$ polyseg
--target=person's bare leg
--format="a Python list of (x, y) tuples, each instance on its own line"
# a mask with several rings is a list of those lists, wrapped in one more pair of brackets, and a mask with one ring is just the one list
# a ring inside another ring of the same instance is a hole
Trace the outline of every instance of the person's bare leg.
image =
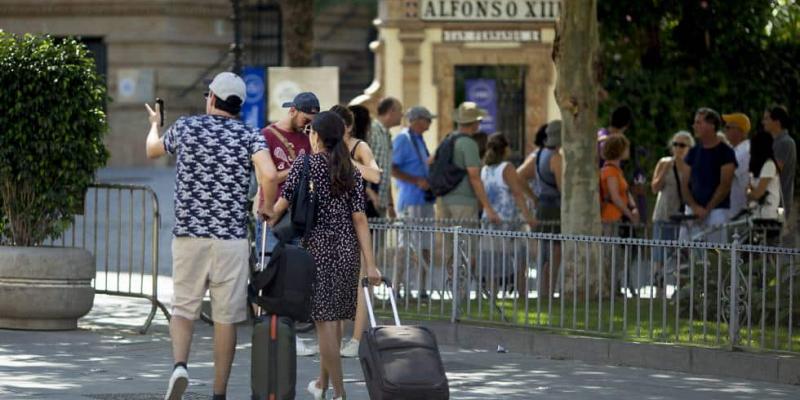
[[(318, 337), (321, 362), (321, 367), (324, 372), (320, 377), (319, 382), (325, 382), (330, 381), (334, 389), (334, 398), (341, 397), (345, 395), (343, 383), (342, 366), (339, 351), (339, 343), (337, 334), (339, 321), (317, 321), (316, 326)], [(327, 372), (327, 376), (323, 375)]]
[(357, 291), (357, 297), (356, 314), (354, 319), (352, 339), (359, 341), (361, 340), (363, 332), (366, 328), (366, 307), (363, 290), (360, 281), (366, 274), (364, 264), (364, 259), (362, 254), (361, 268), (359, 281)]
[(174, 362), (176, 363), (180, 362), (187, 363), (192, 341), (194, 321), (174, 314), (170, 320), (169, 328), (172, 345)]
[(213, 390), (215, 394), (226, 394), (227, 386), (235, 353), (235, 348), (237, 340), (236, 333), (236, 328), (234, 324), (226, 324), (214, 322), (214, 367), (215, 371), (214, 386)]

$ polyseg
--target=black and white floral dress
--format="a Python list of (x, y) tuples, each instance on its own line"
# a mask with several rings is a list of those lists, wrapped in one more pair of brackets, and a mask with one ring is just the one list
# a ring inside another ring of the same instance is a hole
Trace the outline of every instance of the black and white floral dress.
[[(312, 309), (311, 316), (314, 321), (331, 321), (353, 319), (355, 315), (360, 265), (360, 247), (356, 234), (352, 218), (353, 213), (365, 211), (365, 198), (361, 174), (354, 168), (355, 185), (345, 196), (334, 196), (331, 192), (331, 181), (327, 157), (324, 152), (310, 155), (309, 170), (318, 201), (316, 226), (302, 243), (312, 256), (317, 264), (316, 279), (312, 292)], [(295, 160), (283, 188), (282, 196), (292, 204), (294, 191), (300, 180), (304, 159), (309, 156), (303, 155)]]

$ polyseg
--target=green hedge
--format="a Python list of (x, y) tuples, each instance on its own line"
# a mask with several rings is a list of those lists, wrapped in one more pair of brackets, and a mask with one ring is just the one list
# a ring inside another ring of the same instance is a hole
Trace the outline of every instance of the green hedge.
[(101, 76), (97, 74), (93, 60), (84, 45), (72, 39), (57, 41), (52, 38), (27, 35), (20, 37), (0, 31), (0, 82), (4, 95), (0, 97), (0, 168), (0, 201), (3, 217), (2, 236), (13, 245), (27, 246), (40, 244), (46, 238), (59, 236), (68, 223), (73, 214), (82, 210), (84, 194), (97, 169), (105, 164), (109, 155), (102, 141), (107, 129), (104, 107), (107, 98), (105, 84)]

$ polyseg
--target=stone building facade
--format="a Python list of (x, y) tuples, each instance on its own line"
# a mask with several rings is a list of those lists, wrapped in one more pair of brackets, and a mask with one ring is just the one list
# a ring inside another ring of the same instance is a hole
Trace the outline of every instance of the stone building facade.
[(560, 113), (553, 94), (556, 74), (551, 54), (555, 35), (555, 21), (560, 11), (560, 1), (518, 0), (461, 0), (457, 1), (413, 0), (403, 1), (381, 0), (378, 21), (379, 39), (370, 46), (376, 57), (375, 82), (353, 102), (374, 106), (381, 96), (395, 96), (407, 106), (423, 105), (439, 116), (430, 127), (436, 135), (425, 135), (431, 150), (446, 135), (454, 129), (451, 113), (460, 101), (471, 99), (466, 87), (470, 83), (492, 81), (490, 90), (473, 94), (479, 97), (494, 97), (494, 124), (487, 129), (505, 133), (511, 141), (515, 159), (520, 160), (530, 150), (535, 132), (540, 125), (559, 117)]

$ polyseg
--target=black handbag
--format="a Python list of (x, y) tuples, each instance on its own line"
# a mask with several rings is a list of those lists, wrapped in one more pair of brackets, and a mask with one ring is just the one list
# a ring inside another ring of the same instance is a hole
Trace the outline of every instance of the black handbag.
[(309, 156), (304, 156), (302, 169), (299, 182), (293, 193), (293, 200), (288, 209), (282, 216), (273, 228), (273, 233), (279, 241), (288, 242), (296, 238), (306, 236), (313, 228), (316, 224), (317, 197), (314, 188), (313, 180), (311, 179), (309, 169)]

